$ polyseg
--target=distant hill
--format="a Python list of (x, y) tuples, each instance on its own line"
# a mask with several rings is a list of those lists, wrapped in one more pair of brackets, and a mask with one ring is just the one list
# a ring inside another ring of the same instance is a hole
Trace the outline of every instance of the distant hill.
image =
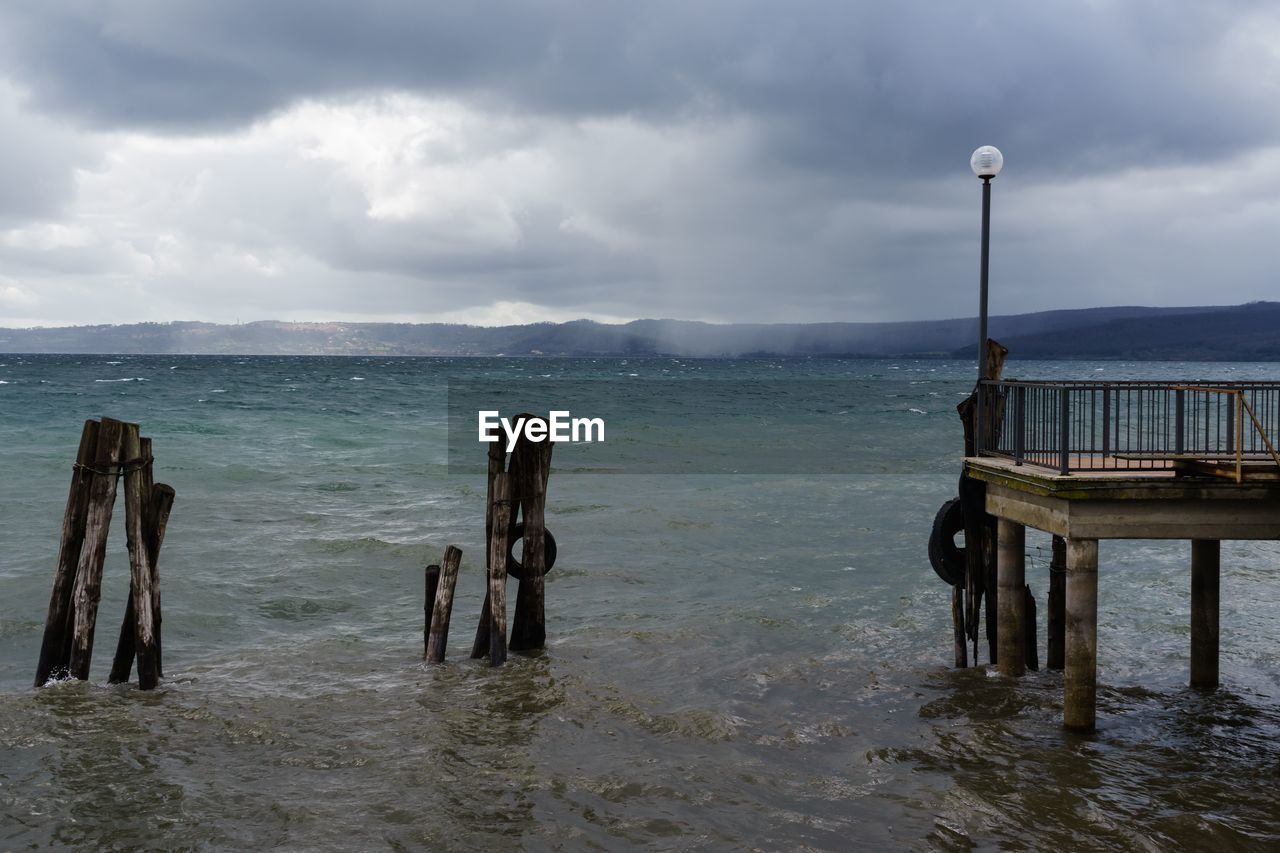
[[(966, 319), (888, 323), (720, 324), (672, 320), (640, 320), (617, 326), (586, 321), (495, 327), (480, 327), (451, 324), (320, 323), (259, 322), (231, 325), (184, 322), (0, 330), (0, 352), (25, 353), (392, 355), (674, 356), (697, 357), (760, 355), (809, 356), (912, 356), (971, 358), (976, 347), (977, 319)], [(1075, 358), (1280, 360), (1280, 303), (1255, 303), (1231, 307), (1158, 308), (1135, 306), (1053, 311), (990, 318), (990, 334), (1007, 344), (1018, 358)]]
[[(1075, 358), (1141, 360), (1230, 361), (1280, 361), (1280, 302), (1257, 302), (1233, 307), (1197, 309), (1193, 312), (1117, 318), (1081, 326), (1008, 336), (1000, 339), (1020, 359), (1071, 359)], [(970, 354), (963, 347), (952, 352), (957, 357)]]

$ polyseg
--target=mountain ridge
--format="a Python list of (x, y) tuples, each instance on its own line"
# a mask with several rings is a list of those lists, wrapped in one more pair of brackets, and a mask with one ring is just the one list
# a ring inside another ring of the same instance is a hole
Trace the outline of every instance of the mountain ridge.
[[(929, 321), (721, 324), (669, 319), (642, 319), (623, 324), (605, 324), (587, 320), (490, 327), (441, 324), (258, 321), (232, 325), (191, 321), (18, 329), (0, 328), (0, 353), (437, 356), (666, 356), (689, 357), (803, 356), (972, 358), (977, 332), (976, 317)], [(1260, 302), (1234, 306), (1175, 307), (1122, 306), (1046, 311), (989, 318), (990, 335), (1004, 342), (1018, 359), (1117, 358), (1167, 360), (1280, 360), (1280, 303)]]

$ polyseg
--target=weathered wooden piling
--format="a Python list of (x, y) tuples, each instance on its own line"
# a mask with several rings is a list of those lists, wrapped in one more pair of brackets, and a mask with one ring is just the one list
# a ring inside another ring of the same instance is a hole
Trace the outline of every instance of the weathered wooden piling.
[(952, 609), (954, 652), (954, 665), (958, 668), (968, 667), (967, 638), (964, 625), (964, 589), (959, 583), (952, 587)]
[(40, 687), (52, 677), (89, 678), (107, 540), (119, 480), (124, 479), (126, 532), (131, 576), (126, 608), (109, 681), (127, 681), (135, 658), (138, 662), (140, 688), (153, 689), (161, 675), (160, 644), (160, 604), (158, 558), (174, 497), (173, 488), (152, 482), (151, 440), (141, 436), (137, 425), (105, 418), (87, 422), (83, 429), (64, 520), (58, 560), (35, 682)]
[(1046, 668), (1050, 670), (1062, 670), (1064, 666), (1065, 624), (1066, 543), (1062, 536), (1052, 536), (1047, 618), (1047, 643)]
[(89, 469), (96, 453), (100, 423), (90, 419), (84, 424), (73, 472), (62, 528), (59, 555), (35, 679), (35, 686), (42, 686), (51, 678), (65, 677), (69, 666), (69, 651), (73, 617), (72, 596), (80, 553), (84, 538), (92, 475)]
[(1190, 641), (1190, 687), (1213, 690), (1219, 683), (1219, 596), (1220, 574), (1220, 541), (1213, 539), (1196, 539), (1191, 541), (1191, 608)]
[[(506, 470), (506, 454), (500, 442), (489, 443), (487, 456), (488, 468), (485, 510), (486, 514), (485, 548), (486, 572), (489, 566), (488, 562), (493, 536), (493, 512), (496, 478)], [(472, 660), (481, 658), (489, 654), (490, 640), (490, 602), (488, 590), (486, 592), (471, 653)]]
[(514, 651), (526, 651), (542, 648), (545, 644), (545, 588), (546, 560), (545, 537), (545, 502), (553, 444), (547, 441), (539, 443), (526, 442), (513, 451), (512, 467), (515, 495), (519, 499), (523, 522), (522, 568), (513, 618), (509, 648)]
[(121, 448), (122, 422), (103, 417), (91, 470), (90, 491), (84, 537), (78, 562), (72, 598), (74, 619), (69, 660), (69, 673), (76, 678), (87, 681), (89, 675), (107, 539), (116, 494)]
[(997, 662), (1000, 673), (1009, 676), (1022, 676), (1025, 672), (1026, 653), (1025, 649), (1026, 621), (1024, 589), (1025, 585), (1025, 526), (1000, 517), (998, 524), (998, 581), (998, 653)]
[(147, 479), (144, 469), (149, 461), (143, 458), (139, 430), (137, 424), (122, 424), (122, 470), (125, 482), (125, 507), (127, 542), (131, 574), (131, 598), (135, 613), (135, 651), (140, 689), (152, 690), (158, 681), (154, 607), (155, 600), (152, 587), (154, 577), (147, 539), (146, 512), (151, 497), (148, 489), (144, 495), (144, 484)]
[(441, 566), (436, 564), (430, 564), (424, 567), (424, 626), (423, 630), (424, 656), (426, 656), (430, 640), (430, 632), (435, 600), (438, 592), (438, 586), (441, 573)]
[(426, 661), (430, 663), (442, 663), (445, 658), (454, 592), (458, 575), (462, 551), (451, 544), (446, 549), (443, 559), (438, 585), (433, 598), (433, 605), (428, 627), (428, 637), (425, 654)]
[[(145, 516), (146, 539), (151, 571), (152, 629), (155, 650), (154, 654), (156, 677), (163, 677), (160, 583), (158, 561), (175, 495), (171, 486), (152, 483), (150, 439), (142, 438), (142, 453), (147, 462), (143, 484), (144, 494), (149, 494)], [(136, 651), (136, 614), (134, 602), (134, 586), (131, 579), (130, 589), (112, 668), (108, 679), (109, 683), (124, 683), (129, 680)]]
[(1094, 730), (1096, 723), (1096, 675), (1098, 563), (1098, 543), (1096, 539), (1068, 538), (1066, 542), (1067, 568), (1065, 606), (1066, 617), (1065, 621), (1064, 726), (1079, 730)]
[(1024, 623), (1025, 631), (1023, 643), (1026, 669), (1033, 671), (1039, 671), (1039, 665), (1037, 635), (1037, 607), (1036, 600), (1028, 584), (1024, 589)]
[(490, 541), (488, 581), (489, 593), (489, 658), (491, 666), (500, 666), (507, 659), (506, 569), (509, 546), (510, 524), (512, 509), (512, 486), (510, 475), (504, 473), (497, 476), (494, 483), (493, 518), (493, 533)]

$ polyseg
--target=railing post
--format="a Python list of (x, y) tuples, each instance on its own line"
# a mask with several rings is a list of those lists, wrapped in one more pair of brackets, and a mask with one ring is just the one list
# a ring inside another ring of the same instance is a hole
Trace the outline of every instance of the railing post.
[(1110, 399), (1109, 388), (1105, 385), (1101, 386), (1102, 396), (1102, 426), (1101, 449), (1105, 468), (1105, 460), (1110, 451)]
[(1026, 429), (1025, 414), (1025, 405), (1026, 387), (1020, 385), (1015, 388), (1015, 443), (1014, 452), (1016, 465), (1021, 465), (1024, 459), (1025, 451), (1025, 433)]
[(1059, 388), (1060, 402), (1059, 424), (1060, 436), (1060, 473), (1064, 475), (1068, 474), (1070, 469), (1069, 420), (1069, 387), (1063, 386)]
[(1175, 454), (1182, 455), (1185, 453), (1185, 390), (1179, 389), (1175, 391)]
[(1229, 396), (1226, 415), (1227, 420), (1226, 437), (1226, 453), (1236, 453), (1235, 432), (1235, 415), (1238, 404), (1233, 396)]

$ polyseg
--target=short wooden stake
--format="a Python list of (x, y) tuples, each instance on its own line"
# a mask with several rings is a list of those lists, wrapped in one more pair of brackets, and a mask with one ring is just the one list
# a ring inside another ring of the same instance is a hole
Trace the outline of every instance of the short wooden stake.
[(429, 645), (431, 625), (441, 572), (441, 565), (431, 564), (425, 567), (424, 572), (424, 657), (427, 653)]
[(445, 658), (454, 592), (459, 570), (462, 551), (451, 544), (446, 549), (443, 559), (439, 582), (434, 599), (433, 613), (430, 620), (425, 658), (430, 663), (442, 663)]
[(505, 662), (507, 655), (506, 570), (512, 509), (512, 483), (508, 474), (500, 474), (495, 478), (494, 493), (493, 532), (490, 544), (488, 582), (490, 606), (489, 658), (491, 666), (498, 666)]
[(1088, 731), (1094, 730), (1096, 723), (1098, 545), (1096, 539), (1068, 539), (1066, 543), (1067, 568), (1065, 606), (1066, 615), (1065, 624), (1064, 724), (1067, 728)]
[(80, 552), (84, 538), (92, 475), (87, 468), (92, 465), (96, 452), (100, 424), (93, 419), (84, 423), (63, 521), (59, 554), (43, 639), (34, 682), (36, 687), (42, 686), (51, 678), (60, 678), (66, 675), (69, 664), (69, 648), (73, 619), (72, 598)]
[(1064, 668), (1065, 652), (1065, 600), (1066, 578), (1066, 543), (1063, 537), (1054, 535), (1052, 539), (1052, 553), (1050, 568), (1047, 620), (1047, 644), (1046, 669), (1060, 671)]
[(107, 538), (117, 488), (118, 466), (121, 459), (121, 440), (124, 423), (103, 417), (93, 461), (84, 537), (77, 565), (75, 583), (72, 596), (74, 619), (69, 660), (70, 676), (87, 681), (89, 675)]
[(1220, 542), (1216, 540), (1191, 540), (1191, 590), (1190, 687), (1202, 689), (1213, 689), (1219, 686), (1219, 603), (1220, 581)]
[(999, 671), (1006, 676), (1022, 676), (1025, 672), (1025, 600), (1024, 596), (1025, 578), (1025, 526), (999, 517), (998, 524), (998, 577), (997, 581), (998, 595), (998, 649), (997, 662)]

